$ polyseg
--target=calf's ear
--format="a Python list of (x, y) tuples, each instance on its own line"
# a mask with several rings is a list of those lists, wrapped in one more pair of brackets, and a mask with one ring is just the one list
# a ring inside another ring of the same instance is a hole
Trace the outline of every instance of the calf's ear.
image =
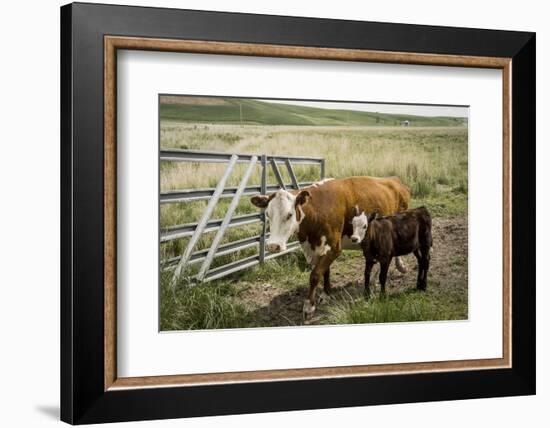
[(276, 194), (272, 194), (268, 196), (266, 195), (261, 195), (255, 196), (251, 198), (251, 203), (257, 207), (260, 208), (266, 208), (271, 200), (274, 196)]
[(296, 197), (295, 205), (297, 206), (306, 204), (309, 200), (311, 198), (311, 194), (306, 190), (302, 190)]

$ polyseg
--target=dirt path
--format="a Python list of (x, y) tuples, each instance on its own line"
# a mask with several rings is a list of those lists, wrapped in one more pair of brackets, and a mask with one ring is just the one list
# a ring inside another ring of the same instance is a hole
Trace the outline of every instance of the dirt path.
[[(448, 219), (434, 219), (432, 232), (434, 241), (430, 268), (428, 276), (428, 288), (438, 288), (444, 291), (456, 288), (467, 288), (468, 280), (467, 258), (468, 250), (468, 236), (467, 219), (462, 216)], [(292, 288), (280, 288), (271, 283), (257, 283), (242, 290), (237, 297), (242, 302), (254, 313), (254, 318), (259, 325), (268, 326), (302, 325), (302, 305), (307, 293), (307, 282), (301, 281)], [(351, 251), (343, 254), (331, 267), (331, 282), (334, 290), (328, 302), (319, 304), (317, 312), (310, 324), (323, 324), (326, 306), (344, 299), (356, 299), (363, 298), (363, 281), (364, 259), (360, 251)], [(403, 274), (397, 271), (392, 261), (385, 290), (389, 295), (403, 292), (415, 288), (417, 271), (415, 256), (409, 255), (404, 258), (408, 273)], [(371, 289), (375, 298), (379, 292), (378, 275), (378, 266), (374, 267), (371, 279)]]

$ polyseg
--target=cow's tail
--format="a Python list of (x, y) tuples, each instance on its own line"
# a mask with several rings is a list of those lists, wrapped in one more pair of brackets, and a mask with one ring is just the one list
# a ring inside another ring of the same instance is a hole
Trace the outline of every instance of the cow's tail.
[(396, 187), (395, 189), (397, 193), (398, 205), (398, 211), (408, 210), (410, 206), (410, 202), (411, 198), (409, 188), (401, 181), (399, 177), (393, 176), (391, 179), (396, 182)]
[(402, 188), (399, 192), (399, 199), (400, 197), (399, 206), (399, 211), (408, 210), (410, 206), (410, 198), (411, 200), (410, 192), (408, 188), (408, 187), (403, 184), (402, 183)]

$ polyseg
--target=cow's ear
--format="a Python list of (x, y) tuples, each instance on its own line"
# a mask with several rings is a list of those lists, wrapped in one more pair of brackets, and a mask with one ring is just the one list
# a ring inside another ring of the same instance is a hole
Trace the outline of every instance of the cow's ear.
[(356, 217), (360, 215), (360, 210), (357, 204), (356, 206), (355, 204), (354, 209), (354, 217)]
[(311, 196), (310, 192), (306, 190), (302, 190), (296, 197), (295, 205), (297, 206), (306, 204), (309, 200), (311, 197)]
[(266, 208), (271, 200), (275, 195), (274, 193), (268, 196), (266, 195), (261, 195), (255, 196), (251, 198), (251, 203), (257, 207), (260, 208)]
[(375, 212), (370, 213), (367, 218), (369, 223), (376, 219), (378, 215), (378, 214), (375, 210)]

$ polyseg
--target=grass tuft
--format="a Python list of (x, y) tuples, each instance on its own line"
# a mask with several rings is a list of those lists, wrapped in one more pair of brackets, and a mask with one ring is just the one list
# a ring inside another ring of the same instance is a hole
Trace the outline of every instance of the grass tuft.
[[(328, 308), (327, 320), (331, 324), (353, 324), (399, 322), (447, 320), (454, 319), (467, 319), (467, 293), (463, 293), (446, 295), (442, 293), (429, 291), (423, 292), (412, 289), (399, 294), (391, 295), (385, 298), (374, 296), (367, 301), (363, 299), (342, 301)], [(428, 289), (434, 285), (429, 284)]]
[(161, 300), (160, 327), (161, 331), (174, 330), (240, 328), (248, 325), (250, 316), (243, 305), (231, 299), (237, 291), (231, 284), (203, 284), (196, 286), (180, 285), (174, 292), (167, 287), (168, 282), (164, 280), (164, 286), (161, 287)]

